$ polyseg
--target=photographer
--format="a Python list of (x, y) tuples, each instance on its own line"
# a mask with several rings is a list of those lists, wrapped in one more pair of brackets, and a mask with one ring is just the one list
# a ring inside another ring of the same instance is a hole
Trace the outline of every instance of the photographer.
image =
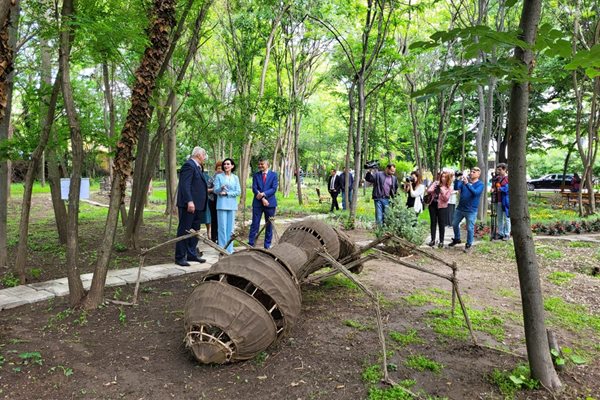
[(455, 189), (460, 190), (460, 199), (453, 218), (453, 223), (454, 237), (448, 246), (452, 247), (461, 243), (460, 232), (460, 224), (463, 219), (466, 219), (467, 224), (467, 239), (464, 251), (469, 253), (474, 239), (474, 229), (480, 197), (484, 190), (484, 185), (479, 179), (481, 172), (479, 167), (473, 167), (468, 176), (464, 174), (460, 179), (455, 180)]
[(438, 247), (443, 248), (445, 228), (445, 224), (447, 220), (448, 207), (448, 203), (453, 190), (452, 185), (453, 175), (447, 171), (443, 171), (439, 176), (438, 180), (432, 183), (427, 190), (427, 193), (432, 196), (432, 200), (429, 205), (430, 223), (431, 240), (427, 245), (431, 247), (435, 246), (436, 242), (436, 226), (439, 228), (439, 242)]
[(376, 223), (379, 227), (383, 225), (385, 218), (385, 214), (389, 205), (389, 200), (397, 194), (398, 186), (398, 181), (395, 175), (396, 170), (395, 165), (389, 164), (386, 166), (385, 171), (377, 171), (374, 167), (373, 163), (369, 163), (364, 166), (368, 169), (364, 180), (373, 184), (373, 188), (372, 197), (374, 201), (375, 209), (375, 215)]
[(413, 208), (413, 209), (417, 216), (423, 209), (423, 196), (425, 191), (425, 187), (422, 182), (421, 174), (417, 171), (412, 171), (410, 176), (405, 178), (404, 186), (404, 190), (407, 194), (407, 202), (406, 204), (407, 208)]
[(510, 239), (510, 234), (511, 228), (509, 214), (509, 204), (507, 166), (505, 163), (499, 163), (496, 168), (496, 173), (492, 181), (492, 207), (496, 207), (497, 229), (497, 236), (491, 238), (491, 240), (499, 239), (506, 241)]

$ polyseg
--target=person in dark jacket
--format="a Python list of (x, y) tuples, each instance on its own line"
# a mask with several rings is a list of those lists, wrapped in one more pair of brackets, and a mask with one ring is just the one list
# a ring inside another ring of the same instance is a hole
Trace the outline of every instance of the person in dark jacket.
[(214, 243), (218, 243), (218, 223), (216, 206), (217, 202), (217, 199), (214, 193), (214, 181), (217, 175), (223, 173), (221, 161), (217, 161), (215, 165), (215, 174), (210, 179), (208, 183), (208, 197), (209, 201), (208, 206), (210, 210), (211, 220), (210, 238)]
[(379, 171), (375, 172), (370, 169), (365, 176), (365, 180), (373, 184), (373, 188), (372, 197), (374, 201), (375, 209), (375, 216), (377, 226), (382, 226), (385, 220), (385, 214), (389, 205), (389, 201), (397, 194), (398, 186), (398, 181), (395, 175), (396, 169), (394, 164), (388, 164), (384, 171)]
[(335, 169), (332, 169), (330, 177), (328, 179), (328, 190), (332, 199), (330, 212), (333, 212), (334, 208), (339, 211), (339, 205), (337, 200), (341, 187), (340, 183), (340, 179)]
[[(202, 168), (202, 164), (207, 156), (206, 151), (200, 147), (195, 147), (192, 151), (191, 156), (182, 166), (180, 172), (177, 199), (179, 222), (177, 232), (177, 237), (186, 235), (189, 229), (199, 230), (204, 215), (206, 211), (208, 195), (208, 185)], [(176, 243), (175, 256), (175, 263), (181, 266), (189, 266), (189, 261), (204, 263), (206, 260), (198, 256), (196, 248), (198, 240), (195, 236)]]

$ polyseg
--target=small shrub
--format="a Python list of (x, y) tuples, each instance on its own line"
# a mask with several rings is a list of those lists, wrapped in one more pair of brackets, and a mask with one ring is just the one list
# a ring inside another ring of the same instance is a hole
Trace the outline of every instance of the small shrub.
[(376, 235), (379, 237), (386, 233), (391, 233), (405, 239), (410, 242), (417, 245), (421, 245), (424, 241), (427, 235), (428, 228), (424, 224), (418, 222), (417, 217), (412, 209), (408, 209), (405, 204), (405, 196), (399, 195), (390, 201), (390, 205), (388, 211), (386, 212), (384, 225), (376, 230)]
[(495, 369), (490, 376), (490, 381), (498, 387), (505, 399), (513, 399), (515, 396), (517, 391), (523, 389), (535, 389), (538, 385), (538, 381), (531, 378), (529, 368), (527, 365), (521, 364), (511, 371), (500, 371)]
[(31, 268), (29, 272), (31, 277), (34, 279), (39, 279), (43, 271), (43, 269), (41, 268)]

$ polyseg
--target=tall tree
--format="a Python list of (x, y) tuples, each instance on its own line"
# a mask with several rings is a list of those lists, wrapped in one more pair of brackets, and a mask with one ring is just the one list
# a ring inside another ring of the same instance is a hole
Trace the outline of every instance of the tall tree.
[[(15, 52), (15, 47), (17, 40), (17, 28), (19, 17), (19, 2), (15, 0), (11, 1), (3, 0), (0, 11), (0, 142), (9, 138), (10, 121), (12, 109), (13, 77), (14, 76), (13, 67)], [(4, 267), (7, 263), (7, 215), (9, 191), (10, 187), (9, 166), (8, 161), (4, 160), (0, 156), (0, 267)]]
[[(508, 124), (508, 144), (509, 154), (508, 158), (511, 171), (509, 193), (511, 200), (511, 220), (521, 293), (526, 343), (529, 362), (532, 376), (537, 379), (547, 388), (554, 390), (560, 387), (561, 383), (554, 369), (549, 348), (544, 316), (543, 298), (537, 261), (530, 223), (526, 182), (526, 159), (529, 94), (529, 80), (513, 81), (511, 91)], [(520, 23), (521, 37), (530, 47), (526, 48), (517, 46), (515, 50), (515, 58), (530, 75), (534, 67), (534, 55), (532, 49), (535, 42), (541, 10), (541, 0), (524, 0)]]
[(70, 74), (70, 55), (74, 32), (75, 9), (73, 0), (64, 0), (61, 15), (60, 48), (59, 64), (62, 73), (61, 82), (63, 100), (68, 120), (70, 133), (72, 161), (68, 200), (67, 227), (67, 241), (66, 252), (70, 305), (75, 305), (79, 303), (85, 294), (79, 271), (79, 215), (80, 193), (83, 159), (83, 141), (79, 119), (74, 100)]
[(169, 49), (169, 35), (175, 23), (175, 0), (154, 0), (152, 13), (153, 21), (149, 33), (150, 43), (135, 74), (136, 79), (131, 96), (131, 105), (118, 143), (114, 164), (114, 177), (111, 187), (111, 195), (109, 209), (102, 241), (99, 247), (98, 256), (90, 290), (84, 301), (84, 308), (94, 308), (102, 303), (109, 261), (116, 232), (119, 210), (123, 201), (127, 179), (131, 174), (131, 166), (133, 151), (140, 129), (143, 129), (147, 122), (151, 96), (155, 86), (157, 76)]

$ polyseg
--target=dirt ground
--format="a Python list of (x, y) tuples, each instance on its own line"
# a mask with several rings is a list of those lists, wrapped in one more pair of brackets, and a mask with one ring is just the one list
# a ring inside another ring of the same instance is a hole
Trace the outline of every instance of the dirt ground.
[[(198, 274), (142, 284), (141, 305), (133, 307), (108, 304), (91, 313), (69, 309), (65, 298), (0, 312), (0, 398), (13, 399), (248, 399), (357, 399), (376, 398), (376, 389), (386, 386), (366, 381), (364, 372), (381, 361), (374, 309), (368, 298), (344, 278), (333, 278), (318, 285), (303, 286), (302, 317), (288, 336), (251, 361), (223, 366), (198, 365), (183, 344), (183, 309), (185, 301), (203, 276)], [(504, 399), (491, 377), (494, 370), (511, 370), (526, 360), (517, 271), (511, 244), (502, 242), (481, 242), (469, 255), (456, 248), (435, 249), (435, 253), (458, 265), (462, 292), (470, 309), (486, 313), (471, 315), (475, 325), (481, 327), (475, 333), (480, 346), (474, 346), (462, 326), (446, 332), (447, 322), (461, 319), (449, 317), (450, 284), (442, 279), (389, 262), (369, 261), (358, 278), (381, 295), (391, 378), (397, 382), (413, 378), (412, 392), (421, 392), (421, 398), (436, 396), (452, 399)], [(597, 264), (597, 244), (574, 246), (566, 241), (540, 241), (540, 273), (546, 298), (555, 297), (587, 308), (591, 319), (600, 317), (600, 279), (586, 274), (587, 269)], [(566, 389), (554, 395), (542, 390), (517, 391), (517, 399), (574, 399), (597, 398), (600, 391), (599, 332), (584, 325), (566, 325), (549, 313), (548, 322), (560, 344), (576, 350), (586, 357), (585, 365), (569, 363), (559, 375)], [(443, 366), (439, 372), (419, 371), (406, 364), (411, 356), (424, 356)], [(128, 286), (107, 290), (107, 297), (122, 300), (131, 296), (133, 288)], [(422, 257), (412, 256), (407, 261), (445, 273), (450, 271)], [(546, 278), (555, 271), (571, 272), (575, 276), (567, 283), (555, 284)], [(394, 341), (391, 333), (413, 331), (418, 340), (404, 344)], [(370, 231), (351, 231), (354, 240), (371, 239)]]

